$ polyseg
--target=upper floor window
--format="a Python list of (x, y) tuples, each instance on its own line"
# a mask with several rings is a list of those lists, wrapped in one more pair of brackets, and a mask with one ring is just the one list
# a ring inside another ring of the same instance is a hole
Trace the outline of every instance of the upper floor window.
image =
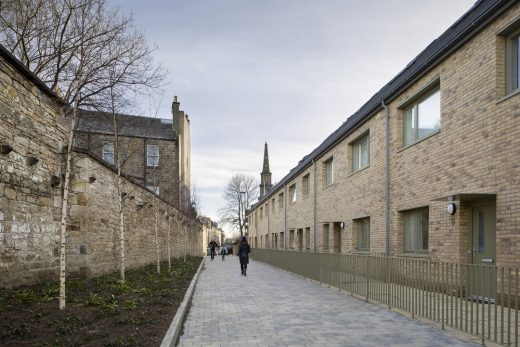
[(308, 196), (310, 193), (310, 174), (306, 174), (302, 179), (302, 196)]
[(506, 92), (509, 94), (516, 91), (516, 90), (520, 89), (520, 28), (515, 31), (506, 38)]
[(260, 219), (264, 218), (263, 217), (263, 207), (260, 207)]
[(283, 192), (279, 194), (278, 201), (279, 208), (282, 209), (284, 206), (284, 194)]
[(146, 146), (147, 150), (147, 166), (151, 167), (155, 167), (159, 166), (159, 146), (157, 145), (148, 145)]
[(369, 156), (369, 135), (368, 133), (352, 144), (352, 171), (355, 172), (360, 170), (369, 166), (370, 159)]
[(438, 130), (440, 127), (440, 89), (435, 89), (434, 91), (429, 93), (406, 108), (404, 114), (404, 145), (406, 146), (414, 143), (424, 138)]
[(294, 184), (289, 187), (289, 195), (291, 203), (297, 202), (296, 201), (296, 194), (297, 196), (296, 188), (296, 184)]
[(110, 142), (106, 142), (108, 143), (104, 143), (102, 149), (102, 159), (108, 163), (113, 165), (114, 163), (114, 143)]
[(271, 208), (273, 215), (275, 212), (275, 198), (272, 198), (271, 203)]
[(429, 216), (429, 209), (426, 207), (403, 212), (404, 240), (404, 251), (414, 253), (423, 253), (428, 251)]
[(333, 183), (333, 157), (331, 157), (323, 163), (323, 177), (324, 187), (325, 187)]

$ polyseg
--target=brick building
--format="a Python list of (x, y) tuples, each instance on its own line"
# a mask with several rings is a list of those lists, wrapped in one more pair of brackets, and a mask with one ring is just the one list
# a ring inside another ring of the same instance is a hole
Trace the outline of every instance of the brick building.
[(76, 146), (83, 148), (112, 166), (116, 167), (116, 149), (118, 150), (122, 171), (126, 175), (176, 206), (188, 212), (190, 205), (190, 166), (189, 162), (190, 138), (189, 116), (179, 109), (179, 103), (175, 96), (172, 105), (172, 120), (164, 119), (89, 111), (84, 110), (80, 112), (77, 125)]
[(259, 247), (311, 252), (332, 252), (405, 256), (466, 263), (491, 263), (503, 266), (520, 266), (520, 66), (519, 62), (520, 32), (520, 2), (498, 1), (479, 1), (461, 18), (419, 55), (297, 165), (248, 211), (249, 239), (253, 247)]

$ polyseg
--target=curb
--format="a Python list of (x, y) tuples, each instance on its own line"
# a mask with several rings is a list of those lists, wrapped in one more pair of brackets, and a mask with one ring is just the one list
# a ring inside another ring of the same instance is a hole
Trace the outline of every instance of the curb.
[(175, 347), (178, 338), (182, 327), (183, 321), (192, 298), (193, 297), (194, 289), (203, 265), (205, 261), (205, 256), (202, 261), (187, 290), (183, 300), (178, 309), (172, 321), (168, 330), (161, 343), (160, 347)]

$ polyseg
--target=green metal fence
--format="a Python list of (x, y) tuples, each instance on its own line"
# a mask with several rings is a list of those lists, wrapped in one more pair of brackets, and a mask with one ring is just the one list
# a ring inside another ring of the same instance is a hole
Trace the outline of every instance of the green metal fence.
[(387, 305), (389, 309), (396, 308), (408, 312), (413, 316), (420, 316), (439, 323), (443, 329), (447, 326), (480, 337), (483, 346), (486, 340), (507, 346), (519, 347), (519, 330), (520, 280), (518, 268), (430, 261), (426, 259), (366, 255), (300, 252), (254, 248), (250, 255), (254, 259), (328, 285), (369, 301), (378, 302)]

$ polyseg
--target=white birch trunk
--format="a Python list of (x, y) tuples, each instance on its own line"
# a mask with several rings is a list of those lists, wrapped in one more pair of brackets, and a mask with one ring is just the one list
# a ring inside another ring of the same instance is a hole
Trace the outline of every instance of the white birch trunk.
[(119, 227), (120, 231), (119, 235), (120, 249), (121, 273), (121, 279), (124, 283), (125, 279), (125, 239), (124, 216), (123, 212), (122, 189), (122, 182), (120, 174), (120, 167), (118, 170), (117, 184), (118, 186), (118, 192), (119, 200), (118, 198), (119, 206), (118, 210), (119, 216)]
[(64, 183), (62, 201), (61, 226), (60, 241), (60, 279), (59, 302), (59, 308), (64, 309), (66, 305), (66, 230), (68, 214), (68, 201), (70, 178), (71, 171), (72, 153), (74, 135), (77, 111), (77, 103), (75, 102), (73, 106), (73, 113), (71, 123), (71, 127), (69, 131), (66, 160), (66, 166)]
[(171, 220), (172, 216), (170, 215), (168, 219), (168, 226), (167, 243), (168, 261), (168, 270), (171, 271), (171, 251), (170, 247), (171, 233)]

